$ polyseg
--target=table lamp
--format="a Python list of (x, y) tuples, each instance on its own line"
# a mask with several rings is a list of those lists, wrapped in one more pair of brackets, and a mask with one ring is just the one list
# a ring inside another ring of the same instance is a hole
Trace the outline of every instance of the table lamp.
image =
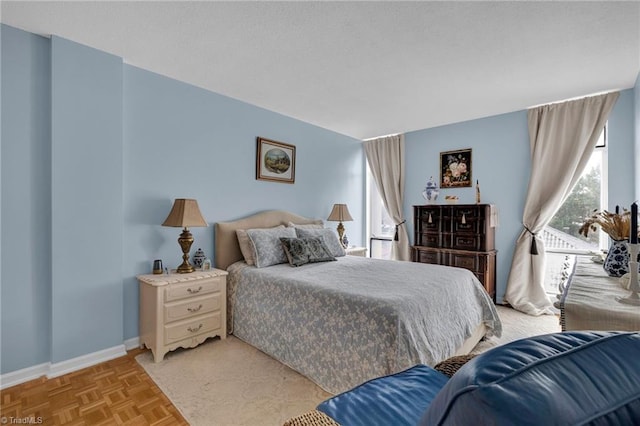
[(196, 199), (175, 199), (173, 206), (168, 216), (161, 226), (182, 227), (184, 228), (178, 239), (178, 241), (183, 253), (183, 262), (177, 269), (177, 273), (189, 273), (194, 272), (195, 268), (189, 263), (189, 254), (191, 246), (194, 240), (188, 227), (206, 227), (208, 226), (199, 209)]
[(327, 220), (330, 221), (338, 221), (337, 232), (338, 232), (339, 240), (341, 245), (346, 248), (343, 241), (343, 237), (345, 230), (344, 226), (342, 222), (345, 221), (353, 221), (346, 204), (334, 204), (333, 208)]

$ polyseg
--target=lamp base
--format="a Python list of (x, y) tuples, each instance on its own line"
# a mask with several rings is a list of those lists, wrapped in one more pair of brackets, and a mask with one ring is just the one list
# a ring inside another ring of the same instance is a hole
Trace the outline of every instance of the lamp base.
[(184, 261), (180, 266), (177, 267), (176, 272), (179, 273), (191, 273), (195, 271), (195, 269), (191, 264), (187, 263), (185, 265)]
[(183, 253), (183, 262), (176, 270), (177, 273), (191, 273), (195, 271), (195, 269), (189, 262), (189, 254), (191, 246), (194, 240), (192, 235), (187, 227), (185, 227), (179, 237), (178, 240)]
[(343, 248), (347, 248), (346, 247), (343, 241), (344, 234), (345, 230), (344, 226), (342, 222), (339, 222), (338, 226), (337, 227), (337, 231), (339, 239), (340, 244)]

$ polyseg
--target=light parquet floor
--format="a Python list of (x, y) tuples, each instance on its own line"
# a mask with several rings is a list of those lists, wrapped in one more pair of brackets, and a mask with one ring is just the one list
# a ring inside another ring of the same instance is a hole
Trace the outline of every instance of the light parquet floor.
[(8, 388), (0, 391), (0, 424), (15, 424), (70, 425), (76, 426), (85, 425), (189, 425), (179, 412), (135, 360), (136, 356), (144, 351), (135, 348), (122, 357), (52, 379), (41, 378)]

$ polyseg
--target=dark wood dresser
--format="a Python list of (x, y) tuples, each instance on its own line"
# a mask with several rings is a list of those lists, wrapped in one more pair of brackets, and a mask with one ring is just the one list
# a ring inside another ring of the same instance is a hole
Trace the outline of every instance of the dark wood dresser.
[(412, 248), (412, 260), (418, 262), (445, 265), (464, 268), (473, 271), (495, 303), (496, 260), (495, 239), (495, 228), (492, 222), (492, 207), (488, 204), (452, 204), (450, 205), (426, 205), (414, 206), (414, 240), (415, 244)]

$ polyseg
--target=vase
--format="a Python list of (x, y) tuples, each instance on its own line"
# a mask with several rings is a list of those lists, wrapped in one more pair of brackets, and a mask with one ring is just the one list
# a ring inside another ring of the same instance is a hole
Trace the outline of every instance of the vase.
[(630, 254), (628, 248), (628, 242), (624, 240), (617, 241), (613, 240), (603, 264), (603, 268), (608, 275), (614, 277), (620, 277), (629, 272), (629, 266)]
[(433, 177), (430, 177), (430, 178), (425, 187), (425, 188), (422, 193), (423, 196), (428, 203), (435, 202), (439, 194), (439, 191), (437, 183), (433, 180)]
[(204, 252), (203, 252), (201, 248), (198, 248), (193, 257), (193, 262), (196, 268), (201, 268), (206, 257)]

